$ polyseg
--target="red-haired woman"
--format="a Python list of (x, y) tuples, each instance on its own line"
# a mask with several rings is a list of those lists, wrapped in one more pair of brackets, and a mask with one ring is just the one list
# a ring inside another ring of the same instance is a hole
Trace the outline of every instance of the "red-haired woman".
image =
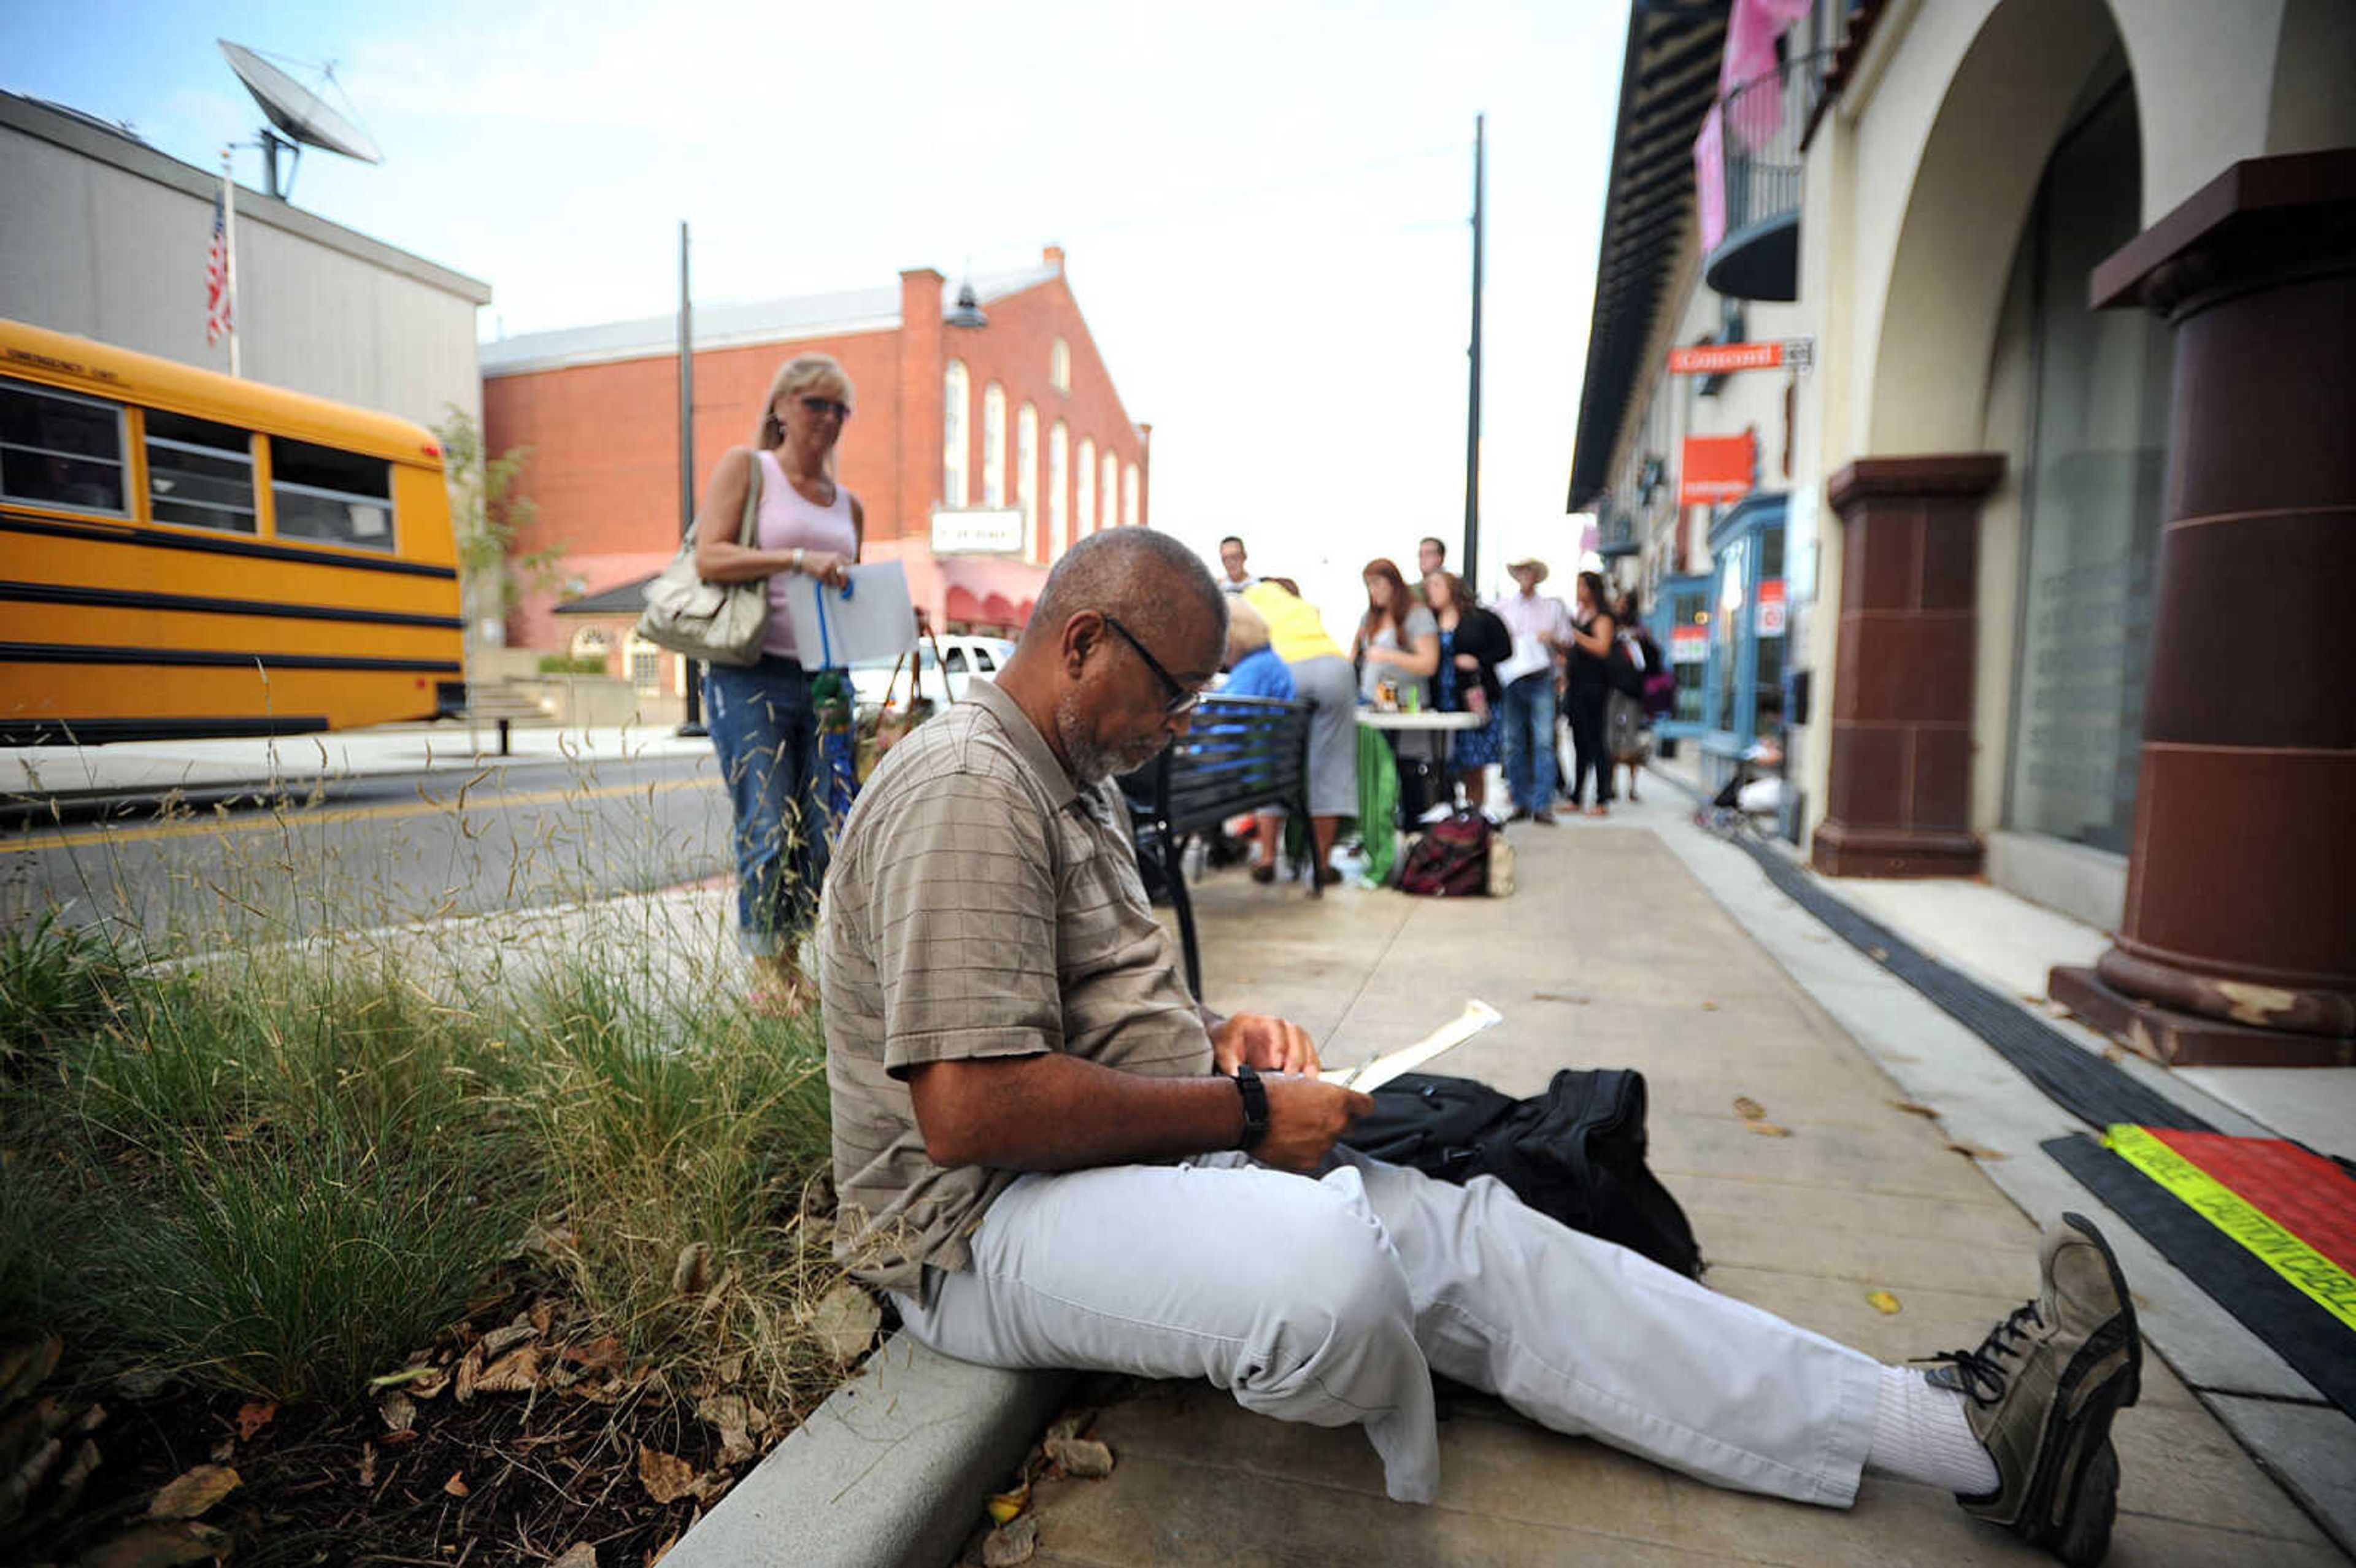
[(1440, 665), (1439, 629), (1433, 614), (1408, 587), (1397, 565), (1387, 559), (1370, 560), (1362, 574), (1369, 600), (1354, 641), (1352, 657), (1359, 667), (1361, 700), (1373, 701), (1379, 684), (1390, 680), (1401, 688), (1403, 707), (1411, 688), (1418, 708), (1430, 707), (1431, 679)]

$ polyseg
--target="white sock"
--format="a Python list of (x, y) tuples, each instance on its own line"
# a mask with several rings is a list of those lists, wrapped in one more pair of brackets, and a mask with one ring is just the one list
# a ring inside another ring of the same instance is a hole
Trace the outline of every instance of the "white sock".
[(2000, 1479), (1994, 1461), (1970, 1430), (1963, 1394), (1931, 1384), (1920, 1371), (1883, 1365), (1878, 1389), (1872, 1436), (1866, 1461), (1870, 1469), (1973, 1497), (1996, 1491)]

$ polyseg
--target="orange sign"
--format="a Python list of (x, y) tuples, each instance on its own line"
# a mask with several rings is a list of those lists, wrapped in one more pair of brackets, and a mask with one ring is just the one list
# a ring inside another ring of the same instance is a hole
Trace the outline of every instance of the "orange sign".
[(1706, 344), (1673, 348), (1668, 355), (1668, 373), (1713, 375), (1738, 371), (1787, 367), (1803, 372), (1812, 365), (1813, 340), (1807, 337), (1771, 342)]
[(1760, 636), (1780, 636), (1784, 634), (1787, 619), (1785, 587), (1782, 579), (1762, 579), (1759, 584), (1758, 598), (1754, 612), (1754, 626)]
[(1751, 432), (1730, 436), (1688, 436), (1684, 441), (1678, 494), (1679, 506), (1727, 504), (1740, 499), (1752, 490), (1755, 467), (1755, 438)]
[(1777, 368), (1783, 364), (1783, 345), (1779, 342), (1762, 343), (1712, 344), (1672, 348), (1668, 357), (1668, 369), (1671, 374), (1715, 374), (1743, 370)]

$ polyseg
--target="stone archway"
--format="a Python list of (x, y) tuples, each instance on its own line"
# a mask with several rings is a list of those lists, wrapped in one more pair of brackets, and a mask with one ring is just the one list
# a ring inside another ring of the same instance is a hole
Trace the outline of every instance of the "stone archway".
[(2051, 151), (2123, 41), (2104, 0), (2000, 0), (1963, 43), (1917, 153), (1890, 243), (1858, 424), (1865, 456), (1830, 476), (1826, 496), (1842, 521), (1840, 588), (1824, 818), (1811, 845), (1814, 863), (1831, 874), (1900, 876), (1971, 874), (1982, 861), (1971, 796), (1987, 715), (1976, 699), (1982, 505), (2005, 476), (2005, 454), (1987, 451), (1991, 375), (2016, 257)]
[(2103, 59), (2122, 39), (2103, 0), (2005, 0), (1989, 15), (1952, 76), (1921, 155), (1890, 256), (1876, 350), (1863, 451), (1877, 454), (1970, 452), (1982, 439), (1988, 365), (2008, 280), (2048, 158)]

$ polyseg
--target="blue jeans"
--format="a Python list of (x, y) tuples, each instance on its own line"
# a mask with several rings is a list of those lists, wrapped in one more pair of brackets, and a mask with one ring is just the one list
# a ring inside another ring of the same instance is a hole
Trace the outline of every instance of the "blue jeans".
[(1520, 677), (1505, 688), (1500, 722), (1503, 756), (1507, 785), (1515, 807), (1533, 811), (1551, 809), (1558, 774), (1555, 749), (1556, 702), (1551, 673), (1543, 671)]
[(765, 655), (756, 666), (744, 667), (707, 666), (704, 685), (706, 719), (734, 807), (739, 938), (744, 952), (762, 958), (787, 955), (812, 924), (830, 852), (831, 829), (825, 812), (825, 780), (818, 751), (817, 722), (809, 694), (810, 673), (794, 660)]

